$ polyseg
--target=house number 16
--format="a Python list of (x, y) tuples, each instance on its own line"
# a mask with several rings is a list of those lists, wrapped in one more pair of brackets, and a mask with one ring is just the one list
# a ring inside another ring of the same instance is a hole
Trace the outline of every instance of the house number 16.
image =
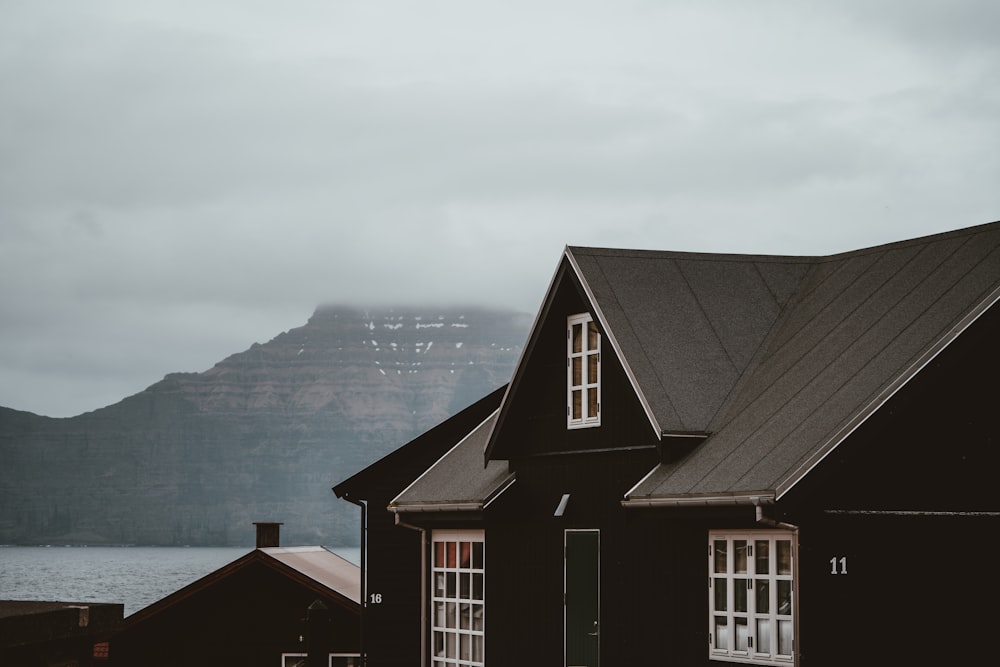
[[(841, 574), (845, 575), (848, 573), (847, 568), (847, 556), (838, 558), (836, 557), (830, 559), (831, 569), (830, 573), (834, 575)], [(839, 569), (837, 568), (839, 563)]]

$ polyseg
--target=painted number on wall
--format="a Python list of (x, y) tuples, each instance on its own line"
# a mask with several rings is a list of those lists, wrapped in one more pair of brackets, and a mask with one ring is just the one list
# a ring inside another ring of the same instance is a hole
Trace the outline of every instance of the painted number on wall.
[(847, 556), (830, 558), (831, 570), (830, 574), (834, 575), (841, 574), (845, 575), (848, 573), (847, 566)]
[(382, 599), (382, 593), (372, 593), (370, 596), (370, 604), (381, 604), (383, 600)]

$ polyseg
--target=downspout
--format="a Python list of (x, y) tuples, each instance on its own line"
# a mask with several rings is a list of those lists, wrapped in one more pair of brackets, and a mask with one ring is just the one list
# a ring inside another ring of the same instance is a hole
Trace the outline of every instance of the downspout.
[(428, 568), (430, 547), (427, 537), (427, 529), (405, 522), (401, 517), (400, 513), (394, 512), (395, 525), (420, 532), (421, 539), (421, 588), (420, 592), (421, 606), (420, 635), (420, 667), (426, 667), (428, 661), (429, 651), (428, 639), (429, 633), (428, 621), (429, 607), (429, 599), (428, 594), (430, 573)]
[(794, 534), (794, 550), (795, 556), (793, 560), (793, 585), (794, 607), (795, 613), (793, 617), (793, 665), (801, 665), (800, 648), (798, 642), (800, 636), (800, 608), (798, 591), (799, 573), (799, 526), (790, 523), (777, 521), (765, 515), (763, 505), (755, 502), (756, 523), (789, 531)]
[(361, 571), (360, 592), (359, 649), (362, 665), (366, 665), (365, 630), (365, 622), (367, 603), (367, 525), (368, 518), (367, 501), (362, 500), (356, 501), (345, 494), (344, 499), (358, 506), (361, 511), (360, 534), (360, 567)]
[(760, 503), (755, 503), (756, 522), (763, 525), (774, 527), (796, 532), (800, 529), (798, 526), (793, 524), (777, 521), (769, 517), (765, 516), (763, 507)]

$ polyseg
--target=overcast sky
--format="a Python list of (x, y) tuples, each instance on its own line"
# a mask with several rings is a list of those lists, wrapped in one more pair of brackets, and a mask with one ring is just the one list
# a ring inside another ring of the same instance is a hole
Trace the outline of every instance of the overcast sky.
[(203, 371), (226, 356), (302, 325), (320, 303), (391, 304), (478, 304), (536, 311), (565, 244), (770, 254), (826, 254), (1000, 220), (1000, 4), (992, 0), (794, 2), (790, 0), (666, 1), (274, 0), (0, 0), (0, 405), (51, 416), (69, 416), (111, 404), (176, 371)]

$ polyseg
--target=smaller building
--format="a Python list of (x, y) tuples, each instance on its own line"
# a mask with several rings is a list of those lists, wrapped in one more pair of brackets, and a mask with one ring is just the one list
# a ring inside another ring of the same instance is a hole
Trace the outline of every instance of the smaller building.
[(123, 604), (109, 604), (37, 601), (4, 601), (0, 602), (0, 666), (40, 666), (81, 667), (106, 664), (107, 639), (121, 624), (123, 617)]
[(400, 528), (394, 515), (386, 510), (387, 505), (424, 471), (447, 454), (456, 443), (491, 417), (498, 408), (506, 389), (505, 384), (433, 428), (333, 487), (335, 495), (362, 507), (363, 554), (363, 629), (361, 641), (366, 665), (374, 667), (412, 667), (415, 655), (422, 653), (421, 617), (424, 597), (423, 564), (414, 554), (425, 553), (428, 548), (422, 532)]
[[(326, 667), (355, 667), (359, 665), (360, 601), (360, 567), (321, 546), (279, 547), (260, 546), (248, 554), (128, 617), (110, 645), (110, 656), (113, 666), (233, 665), (271, 667), (320, 664)], [(276, 534), (276, 524), (258, 524), (258, 545), (265, 532)]]

